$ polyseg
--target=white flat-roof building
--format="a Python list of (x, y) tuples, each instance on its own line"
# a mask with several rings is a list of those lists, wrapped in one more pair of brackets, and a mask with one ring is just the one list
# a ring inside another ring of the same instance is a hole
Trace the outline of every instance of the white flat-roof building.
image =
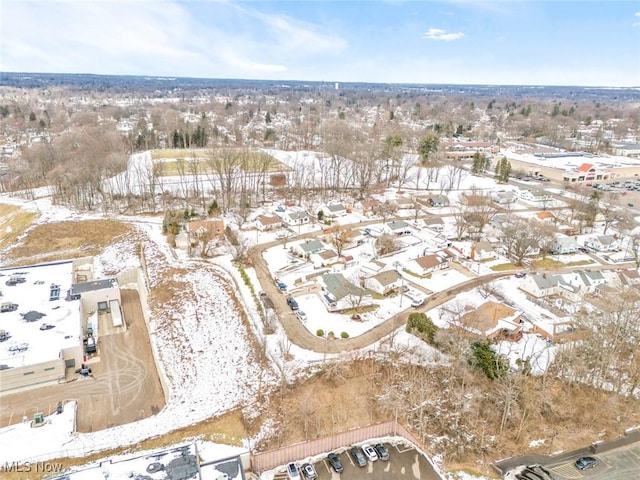
[(3, 310), (0, 314), (0, 330), (4, 338), (0, 343), (0, 393), (10, 390), (44, 385), (64, 381), (66, 368), (78, 365), (83, 361), (83, 336), (79, 300), (66, 299), (66, 292), (70, 289), (73, 277), (73, 261), (22, 267), (0, 270), (0, 287)]
[[(100, 324), (107, 329), (103, 334), (119, 333), (127, 329), (122, 316), (120, 291), (117, 279), (94, 280), (91, 258), (72, 260), (0, 270), (0, 393), (64, 382), (68, 369), (77, 370), (85, 360), (85, 336), (91, 336), (91, 349), (87, 348), (86, 352), (94, 352), (98, 336), (99, 315), (103, 313), (110, 314), (113, 325), (104, 321)], [(75, 282), (86, 279), (91, 281)]]

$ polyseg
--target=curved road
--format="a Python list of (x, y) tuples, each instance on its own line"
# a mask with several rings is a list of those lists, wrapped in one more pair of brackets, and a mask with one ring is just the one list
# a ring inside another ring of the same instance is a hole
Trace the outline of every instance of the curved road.
[[(339, 353), (368, 346), (384, 337), (406, 322), (409, 314), (416, 311), (421, 312), (430, 310), (450, 300), (460, 293), (509, 275), (523, 269), (516, 269), (494, 273), (471, 279), (449, 289), (430, 296), (422, 307), (417, 309), (409, 308), (395, 316), (377, 325), (363, 334), (353, 338), (328, 340), (317, 336), (308, 331), (292, 312), (286, 302), (286, 297), (279, 291), (262, 255), (263, 250), (284, 244), (280, 240), (254, 246), (248, 253), (263, 290), (273, 302), (276, 314), (286, 333), (289, 340), (296, 345), (303, 348), (321, 353)], [(636, 268), (635, 263), (630, 262), (613, 265), (606, 264), (574, 266), (559, 269), (537, 270), (550, 274), (565, 273), (578, 270), (612, 270), (626, 268)], [(313, 232), (287, 238), (287, 243), (298, 241), (302, 239), (317, 237), (322, 232)], [(372, 224), (380, 223), (380, 219), (351, 225), (353, 229)], [(403, 218), (396, 218), (392, 220), (400, 220)]]

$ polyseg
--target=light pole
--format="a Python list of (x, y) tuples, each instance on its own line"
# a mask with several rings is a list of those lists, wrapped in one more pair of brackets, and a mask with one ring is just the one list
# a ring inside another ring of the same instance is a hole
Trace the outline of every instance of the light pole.
[(394, 264), (394, 266), (396, 269), (396, 271), (401, 278), (400, 300), (399, 305), (400, 309), (402, 309), (403, 290), (404, 284), (404, 278), (400, 272), (399, 270), (400, 264), (397, 260)]

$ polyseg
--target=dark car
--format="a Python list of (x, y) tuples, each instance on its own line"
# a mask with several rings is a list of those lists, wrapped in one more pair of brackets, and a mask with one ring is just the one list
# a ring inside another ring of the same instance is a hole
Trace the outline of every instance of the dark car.
[(583, 456), (585, 457), (580, 457), (575, 463), (575, 467), (579, 470), (585, 470), (597, 466), (598, 462), (598, 461), (595, 457), (587, 456)]
[(526, 273), (524, 272), (518, 272), (515, 274), (515, 278), (524, 278), (526, 275)]
[(292, 297), (287, 297), (287, 303), (291, 309), (291, 310), (295, 311), (299, 309), (299, 307), (296, 300)]
[(355, 463), (360, 467), (365, 467), (367, 464), (367, 460), (364, 454), (364, 453), (360, 447), (353, 447), (350, 449), (350, 453)]
[(379, 443), (374, 446), (380, 460), (384, 461), (388, 461), (389, 459), (389, 453), (385, 446), (384, 445)]
[(45, 324), (47, 323), (40, 325), (40, 330), (42, 331), (51, 329), (55, 328), (55, 326), (50, 324)]
[(304, 463), (300, 468), (305, 479), (308, 480), (314, 480), (318, 477), (317, 476), (316, 472), (313, 466), (309, 463)]
[(337, 454), (332, 452), (328, 454), (327, 459), (332, 467), (336, 473), (342, 473), (344, 469), (344, 468), (340, 459), (338, 455)]

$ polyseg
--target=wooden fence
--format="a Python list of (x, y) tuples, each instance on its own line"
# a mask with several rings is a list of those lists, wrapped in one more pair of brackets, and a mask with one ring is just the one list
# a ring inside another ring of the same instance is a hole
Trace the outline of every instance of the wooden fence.
[(409, 431), (396, 421), (390, 421), (382, 423), (353, 429), (330, 436), (291, 445), (274, 450), (252, 454), (251, 460), (252, 470), (257, 473), (272, 469), (280, 465), (284, 465), (290, 462), (347, 447), (351, 445), (371, 439), (393, 436), (401, 436), (419, 448), (421, 444)]

